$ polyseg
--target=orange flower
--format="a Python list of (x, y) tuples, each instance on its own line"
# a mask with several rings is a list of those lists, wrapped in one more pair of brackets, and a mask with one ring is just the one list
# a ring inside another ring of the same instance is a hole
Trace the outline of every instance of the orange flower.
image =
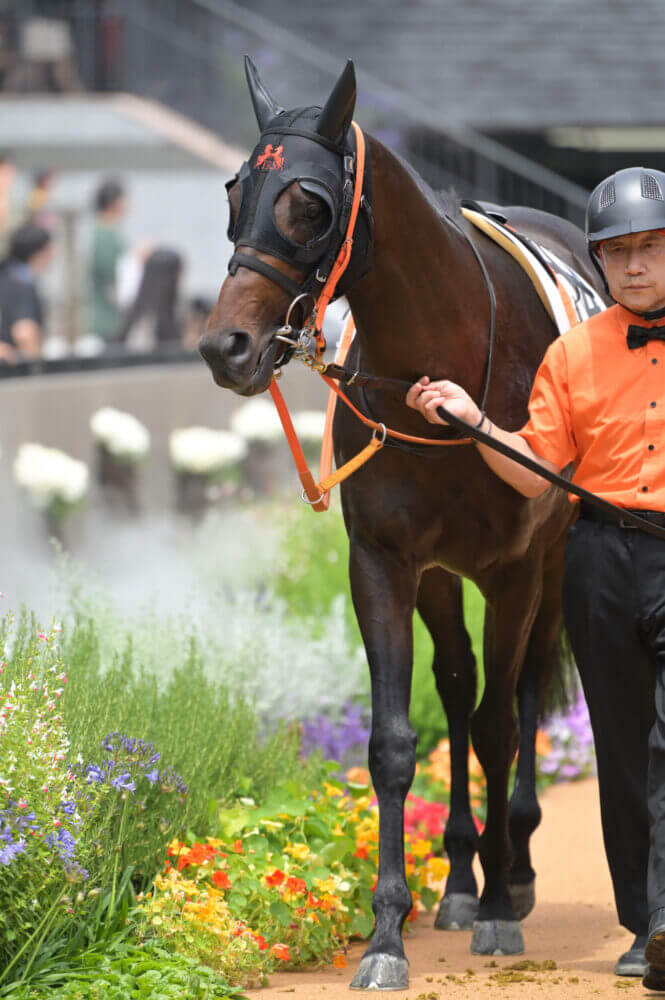
[(355, 784), (369, 786), (371, 782), (370, 772), (365, 768), (358, 766), (350, 768), (346, 773), (345, 777), (349, 781)]
[(548, 756), (552, 750), (552, 746), (548, 734), (544, 731), (539, 729), (537, 732), (535, 747), (537, 756)]
[(233, 844), (231, 849), (234, 853), (239, 854), (244, 854), (244, 851), (241, 839), (237, 839)]
[(307, 893), (307, 886), (304, 880), (296, 877), (289, 877), (286, 882), (286, 890), (294, 893), (295, 894), (302, 894)]
[(347, 962), (345, 956), (342, 954), (336, 954), (333, 959), (333, 966), (339, 968), (343, 968), (347, 966)]
[(266, 950), (268, 946), (264, 936), (257, 934), (252, 935), (254, 940), (257, 944), (260, 951)]
[(360, 845), (355, 852), (354, 856), (364, 860), (368, 859), (369, 853), (367, 847), (363, 845)]
[(273, 956), (283, 961), (290, 961), (290, 957), (289, 950), (288, 946), (283, 944), (276, 944), (271, 947), (271, 952)]
[(204, 845), (197, 841), (189, 851), (179, 856), (177, 866), (179, 870), (190, 865), (198, 866), (206, 862), (215, 855), (215, 848), (208, 844)]
[(282, 884), (286, 877), (284, 872), (278, 869), (276, 869), (271, 875), (267, 876), (265, 880), (268, 886), (278, 886)]
[(220, 889), (228, 889), (232, 886), (226, 872), (221, 870), (218, 870), (212, 873), (212, 880), (215, 886)]

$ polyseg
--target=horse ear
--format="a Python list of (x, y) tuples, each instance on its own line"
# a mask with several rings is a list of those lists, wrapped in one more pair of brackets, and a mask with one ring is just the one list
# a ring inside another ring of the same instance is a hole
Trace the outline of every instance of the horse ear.
[(245, 56), (245, 69), (247, 81), (255, 113), (260, 130), (263, 131), (273, 118), (285, 110), (277, 104), (265, 86), (259, 75), (257, 68), (249, 56)]
[(353, 61), (348, 60), (344, 69), (336, 83), (321, 113), (317, 127), (317, 133), (333, 142), (341, 141), (347, 132), (352, 120), (356, 99), (356, 81)]

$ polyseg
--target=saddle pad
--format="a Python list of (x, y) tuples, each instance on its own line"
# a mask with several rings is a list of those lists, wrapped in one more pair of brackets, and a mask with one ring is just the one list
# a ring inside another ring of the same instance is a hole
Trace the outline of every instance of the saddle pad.
[[(510, 254), (520, 265), (530, 278), (545, 308), (562, 335), (573, 326), (608, 307), (596, 290), (580, 275), (550, 250), (515, 232), (511, 228), (492, 217), (463, 206), (461, 212), (467, 220)], [(531, 243), (535, 249), (528, 249)]]

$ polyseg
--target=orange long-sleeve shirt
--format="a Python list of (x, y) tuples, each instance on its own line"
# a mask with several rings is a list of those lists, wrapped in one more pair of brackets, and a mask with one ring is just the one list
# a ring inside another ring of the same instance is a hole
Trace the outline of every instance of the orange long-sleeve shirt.
[(665, 325), (665, 318), (649, 322), (616, 304), (567, 332), (550, 345), (535, 378), (529, 403), (529, 420), (519, 432), (538, 456), (551, 462), (560, 469), (573, 461), (575, 483), (622, 507), (665, 511), (665, 342), (657, 340), (635, 349), (629, 349), (626, 340), (629, 325), (650, 326)]

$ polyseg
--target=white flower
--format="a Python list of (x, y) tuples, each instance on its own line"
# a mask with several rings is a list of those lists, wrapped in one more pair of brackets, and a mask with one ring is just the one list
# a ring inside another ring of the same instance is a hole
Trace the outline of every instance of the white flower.
[(303, 441), (314, 442), (320, 442), (323, 438), (325, 426), (325, 413), (321, 411), (302, 410), (294, 414), (293, 419), (294, 428), (299, 439)]
[(60, 450), (33, 443), (26, 443), (21, 445), (14, 462), (14, 474), (19, 485), (27, 489), (38, 507), (46, 507), (55, 500), (70, 504), (77, 504), (87, 492), (89, 479), (88, 467), (85, 463), (72, 458)]
[(203, 475), (210, 475), (241, 462), (247, 452), (247, 446), (240, 436), (232, 432), (201, 427), (191, 427), (174, 430), (169, 436), (169, 450), (172, 463), (176, 469)]
[(283, 433), (280, 419), (275, 407), (266, 400), (259, 398), (254, 398), (241, 406), (233, 415), (231, 419), (232, 430), (248, 441), (267, 443), (273, 443), (279, 440)]
[(90, 419), (90, 426), (93, 436), (113, 455), (129, 460), (139, 460), (147, 454), (150, 446), (150, 435), (145, 426), (132, 415), (115, 409), (111, 407), (103, 407), (95, 412)]

